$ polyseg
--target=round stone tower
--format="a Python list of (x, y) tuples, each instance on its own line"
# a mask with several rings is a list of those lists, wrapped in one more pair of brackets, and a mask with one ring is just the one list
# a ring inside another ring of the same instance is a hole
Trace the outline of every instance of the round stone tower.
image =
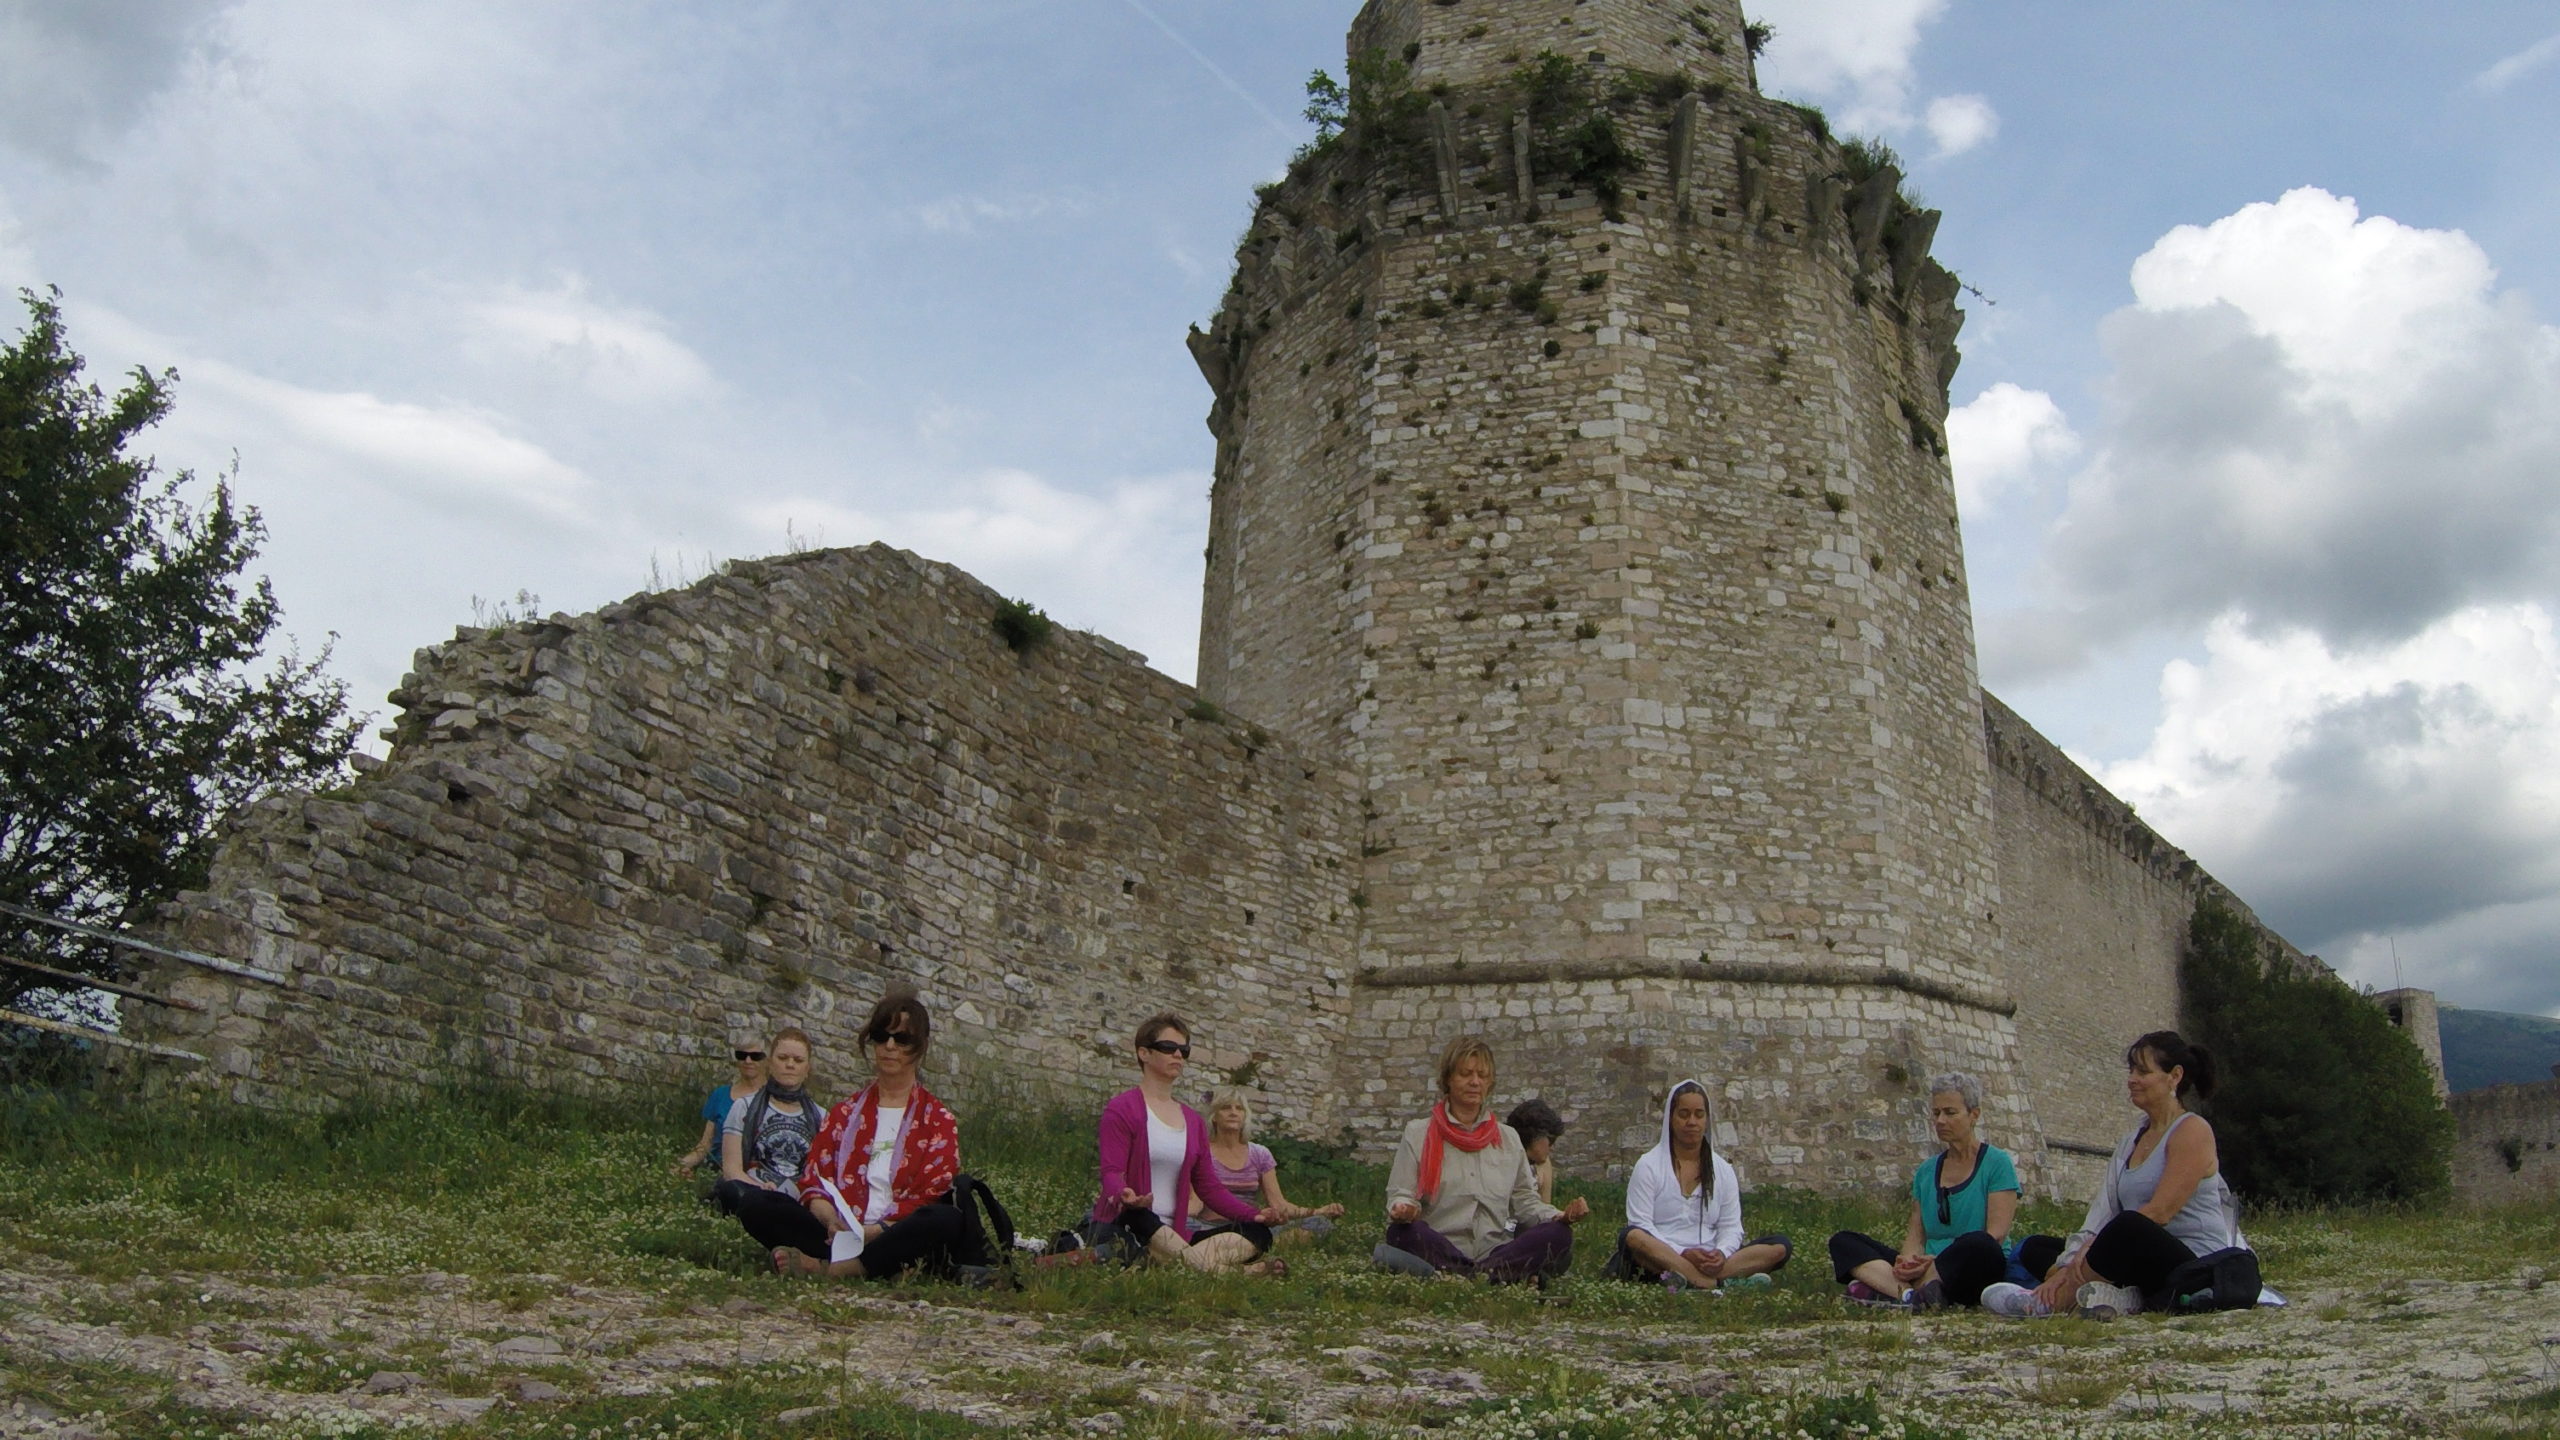
[(1362, 918), (1357, 1032), (1339, 1083), (1366, 1141), (1425, 1101), (1438, 1045), (1465, 1030), (1495, 1044), (1501, 1102), (1542, 1093), (1575, 1124), (1565, 1158), (1588, 1169), (1624, 1164), (1653, 1137), (1667, 1085), (1695, 1074), (1715, 1093), (1719, 1140), (1757, 1184), (1900, 1180), (1912, 1160), (1926, 1075), (1966, 1068), (1990, 1082), (2000, 1143), (2033, 1154), (2033, 1119), (2014, 1074), (2013, 1005), (2000, 989), (1989, 783), (1963, 561), (1942, 428), (1960, 318), (1955, 279), (1927, 256), (1937, 217), (1906, 202), (1887, 156), (1833, 141), (1819, 115), (1759, 96), (1736, 0), (1371, 0), (1352, 28), (1349, 121), (1262, 194), (1222, 310), (1190, 343), (1213, 389), (1217, 461), (1198, 685), (1218, 706), (1343, 756), (1367, 787), (1364, 873), (1345, 885)]

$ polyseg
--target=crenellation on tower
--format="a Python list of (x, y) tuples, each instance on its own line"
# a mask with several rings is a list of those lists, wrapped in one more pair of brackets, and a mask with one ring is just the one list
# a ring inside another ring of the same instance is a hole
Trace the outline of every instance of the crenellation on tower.
[(1587, 0), (1369, 0), (1350, 29), (1345, 52), (1355, 71), (1371, 56), (1407, 64), (1418, 87), (1464, 87), (1499, 80), (1540, 52), (1553, 52), (1583, 63), (1595, 59), (1627, 71), (1686, 75), (1701, 83), (1747, 90), (1757, 88), (1739, 0), (1626, 0), (1590, 4)]

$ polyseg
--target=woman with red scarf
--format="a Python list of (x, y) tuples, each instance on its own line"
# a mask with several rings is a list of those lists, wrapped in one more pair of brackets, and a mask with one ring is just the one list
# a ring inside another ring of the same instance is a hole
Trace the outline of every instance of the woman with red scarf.
[(797, 1187), (803, 1202), (827, 1232), (831, 1257), (825, 1261), (794, 1251), (776, 1251), (777, 1267), (844, 1278), (887, 1278), (920, 1263), (933, 1272), (947, 1272), (963, 1258), (954, 1253), (966, 1234), (964, 1216), (947, 1201), (960, 1170), (957, 1126), (950, 1112), (917, 1082), (917, 1070), (929, 1045), (930, 1017), (915, 993), (895, 990), (876, 1005), (862, 1033), (862, 1047), (874, 1070), (873, 1082), (831, 1110), (807, 1156)]
[(1540, 1199), (1533, 1171), (1517, 1133), (1494, 1118), (1487, 1105), (1494, 1073), (1491, 1051), (1481, 1039), (1463, 1036), (1446, 1047), (1437, 1074), (1442, 1097), (1427, 1118), (1407, 1123), (1389, 1175), (1387, 1240), (1372, 1255), (1383, 1268), (1421, 1275), (1449, 1271), (1504, 1282), (1537, 1279), (1561, 1273), (1570, 1261), (1571, 1225), (1588, 1214), (1588, 1202), (1578, 1198), (1560, 1210)]

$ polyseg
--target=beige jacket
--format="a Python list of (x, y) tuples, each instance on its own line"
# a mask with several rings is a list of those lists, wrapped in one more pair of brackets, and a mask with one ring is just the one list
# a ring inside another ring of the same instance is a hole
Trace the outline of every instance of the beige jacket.
[[(1422, 1221), (1474, 1260), (1513, 1238), (1514, 1226), (1523, 1228), (1557, 1218), (1561, 1210), (1541, 1200), (1521, 1139), (1508, 1125), (1502, 1125), (1500, 1143), (1471, 1154), (1452, 1145), (1443, 1150), (1440, 1193), (1423, 1209)], [(1393, 1160), (1387, 1188), (1387, 1204), (1421, 1203), (1417, 1191), (1421, 1153), (1429, 1132), (1428, 1118), (1408, 1122)]]

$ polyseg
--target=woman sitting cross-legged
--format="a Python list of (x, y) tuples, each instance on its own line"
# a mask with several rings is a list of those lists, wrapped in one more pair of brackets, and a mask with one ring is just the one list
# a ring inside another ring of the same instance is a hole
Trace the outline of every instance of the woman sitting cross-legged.
[[(1918, 1310), (1977, 1305), (1986, 1287), (2000, 1281), (2009, 1265), (2004, 1245), (2017, 1211), (2021, 1189), (2010, 1154), (1977, 1138), (1982, 1102), (1982, 1082), (1971, 1074), (1951, 1073), (1929, 1080), (1928, 1120), (1943, 1149), (1914, 1173), (1908, 1222), (1899, 1249), (1862, 1233), (1844, 1230), (1830, 1236), (1829, 1248), (1836, 1278), (1847, 1286), (1849, 1299), (1862, 1303), (1905, 1303)], [(2037, 1236), (2022, 1246), (2022, 1263), (2049, 1265), (2061, 1242)]]
[(2126, 1051), (2128, 1096), (2142, 1117), (2118, 1146), (2079, 1230), (2036, 1289), (1998, 1283), (1985, 1291), (1982, 1304), (1997, 1313), (2024, 1318), (2076, 1308), (2086, 1318), (2112, 1319), (2160, 1300), (2173, 1271), (2189, 1261), (2223, 1249), (2245, 1246), (2233, 1218), (2231, 1193), (2219, 1172), (2218, 1150), (2209, 1122), (2185, 1109), (2184, 1096), (2211, 1097), (2215, 1079), (2212, 1056), (2172, 1031), (2157, 1031), (2138, 1038)]
[(1761, 1285), (1792, 1256), (1792, 1242), (1782, 1233), (1743, 1242), (1738, 1176), (1711, 1145), (1712, 1122), (1705, 1087), (1694, 1079), (1676, 1084), (1665, 1101), (1662, 1140), (1638, 1160), (1628, 1179), (1626, 1225), (1607, 1272), (1624, 1278), (1649, 1279), (1658, 1275), (1669, 1290), (1715, 1290), (1745, 1281)]
[(674, 1163), (674, 1172), (679, 1178), (692, 1175), (699, 1166), (719, 1155), (722, 1129), (734, 1105), (749, 1098), (763, 1087), (767, 1074), (767, 1048), (743, 1037), (733, 1048), (737, 1078), (710, 1091), (700, 1112), (703, 1124), (697, 1144)]
[(824, 1237), (795, 1268), (842, 1278), (888, 1278), (915, 1267), (946, 1276), (960, 1263), (983, 1263), (987, 1257), (959, 1253), (966, 1240), (966, 1219), (948, 1200), (961, 1168), (955, 1118), (916, 1078), (930, 1044), (930, 1014), (913, 992), (893, 991), (874, 1007), (861, 1038), (873, 1071), (872, 1083), (834, 1108), (820, 1130), (799, 1180), (799, 1193)]
[(1386, 1240), (1372, 1254), (1383, 1268), (1421, 1275), (1448, 1272), (1507, 1282), (1537, 1280), (1562, 1273), (1571, 1261), (1572, 1224), (1588, 1214), (1588, 1202), (1578, 1198), (1560, 1210), (1539, 1198), (1534, 1175), (1519, 1135), (1494, 1117), (1487, 1104), (1495, 1073), (1490, 1049), (1480, 1038), (1460, 1037), (1445, 1049), (1437, 1072), (1441, 1098), (1427, 1118), (1407, 1123), (1389, 1173)]
[(806, 1089), (811, 1070), (810, 1042), (803, 1030), (784, 1027), (766, 1044), (761, 1087), (733, 1104), (723, 1121), (720, 1143), (721, 1177), (712, 1190), (712, 1201), (773, 1254), (777, 1269), (793, 1267), (787, 1256), (806, 1250), (824, 1251), (824, 1235), (800, 1203), (796, 1184), (816, 1132), (822, 1111)]
[[(1308, 1229), (1316, 1234), (1326, 1233), (1345, 1208), (1337, 1203), (1311, 1209), (1289, 1201), (1279, 1184), (1277, 1161), (1268, 1148), (1251, 1140), (1251, 1112), (1248, 1094), (1241, 1087), (1228, 1087), (1213, 1094), (1208, 1111), (1209, 1151), (1213, 1172), (1221, 1188), (1239, 1198), (1259, 1201), (1276, 1225), (1310, 1222)], [(1217, 1229), (1205, 1192), (1193, 1190), (1190, 1214), (1194, 1222), (1208, 1222), (1211, 1228), (1196, 1233), (1204, 1235)]]
[[(1097, 1225), (1117, 1227), (1150, 1259), (1179, 1262), (1210, 1274), (1245, 1269), (1279, 1274), (1286, 1268), (1277, 1260), (1256, 1262), (1272, 1245), (1271, 1225), (1280, 1215), (1230, 1193), (1214, 1174), (1207, 1128), (1200, 1115), (1173, 1097), (1192, 1050), (1188, 1023), (1169, 1013), (1159, 1013), (1140, 1025), (1133, 1040), (1141, 1072), (1140, 1084), (1107, 1102), (1098, 1126), (1100, 1192), (1091, 1218)], [(1195, 1196), (1230, 1223), (1195, 1235), (1188, 1224)]]

